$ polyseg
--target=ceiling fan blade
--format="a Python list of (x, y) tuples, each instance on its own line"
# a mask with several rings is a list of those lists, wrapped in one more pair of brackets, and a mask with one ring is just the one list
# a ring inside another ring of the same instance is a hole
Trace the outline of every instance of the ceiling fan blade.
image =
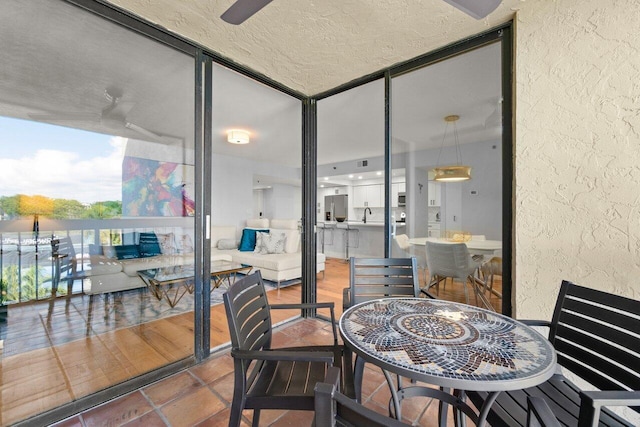
[(444, 1), (476, 19), (482, 19), (495, 10), (501, 2), (501, 0), (444, 0)]
[(182, 138), (165, 135), (157, 133), (135, 124), (130, 122), (126, 122), (125, 127), (149, 138), (151, 138), (151, 141), (163, 142), (167, 144), (180, 144), (183, 142)]
[(228, 23), (235, 25), (239, 25), (270, 3), (273, 0), (235, 0), (237, 1), (228, 8), (221, 16), (221, 19)]
[(130, 111), (136, 104), (135, 102), (119, 101), (109, 105), (102, 110), (102, 118), (111, 117), (119, 117), (124, 119)]

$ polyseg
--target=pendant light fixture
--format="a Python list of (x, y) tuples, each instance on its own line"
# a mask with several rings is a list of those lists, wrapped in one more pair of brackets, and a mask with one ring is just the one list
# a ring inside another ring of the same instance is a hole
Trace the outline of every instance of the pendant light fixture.
[[(434, 180), (442, 182), (455, 182), (469, 180), (471, 177), (471, 166), (461, 165), (461, 152), (458, 135), (456, 122), (460, 119), (460, 115), (449, 115), (444, 118), (446, 124), (442, 142), (438, 157), (437, 165), (434, 169)], [(440, 166), (440, 157), (444, 144), (449, 124), (453, 124), (453, 130), (455, 142), (456, 158), (456, 165)]]

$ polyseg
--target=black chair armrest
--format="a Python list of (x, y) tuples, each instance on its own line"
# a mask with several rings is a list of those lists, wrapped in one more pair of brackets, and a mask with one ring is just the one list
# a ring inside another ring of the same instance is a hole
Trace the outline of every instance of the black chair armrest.
[(332, 365), (334, 360), (334, 355), (332, 352), (314, 351), (297, 351), (289, 349), (285, 351), (273, 350), (266, 350), (254, 351), (231, 349), (231, 356), (241, 359), (252, 360), (281, 361), (295, 361), (318, 362), (323, 362)]
[(592, 420), (599, 419), (599, 414), (602, 407), (613, 406), (640, 406), (640, 391), (581, 391), (580, 396), (581, 400), (579, 418), (579, 425), (592, 425)]
[(539, 326), (548, 327), (552, 326), (550, 321), (534, 319), (518, 319), (518, 321), (526, 325), (531, 326)]
[(314, 303), (300, 303), (282, 304), (278, 304), (270, 305), (270, 309), (295, 309), (328, 308), (330, 309), (330, 315), (332, 327), (333, 336), (334, 340), (334, 345), (338, 345), (338, 338), (337, 333), (334, 306), (336, 305), (332, 302), (318, 302)]
[(299, 308), (303, 309), (314, 308), (334, 308), (335, 304), (332, 302), (319, 302), (315, 303), (301, 303), (279, 304), (274, 304), (270, 305), (270, 308), (275, 309), (294, 309)]

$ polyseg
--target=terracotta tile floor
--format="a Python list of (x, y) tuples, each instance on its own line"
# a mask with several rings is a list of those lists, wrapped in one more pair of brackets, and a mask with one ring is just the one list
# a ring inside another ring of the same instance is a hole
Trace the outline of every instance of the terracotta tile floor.
[[(124, 426), (228, 426), (230, 404), (233, 392), (233, 363), (228, 351), (214, 356), (202, 363), (124, 396), (96, 407), (59, 423), (55, 426), (80, 426), (84, 427), (105, 426), (111, 427)], [(329, 323), (318, 320), (302, 319), (274, 331), (273, 347), (318, 343), (320, 337), (329, 338), (332, 332)], [(363, 401), (366, 406), (386, 415), (390, 393), (381, 370), (367, 363), (363, 384)], [(412, 425), (437, 426), (437, 402), (426, 398), (413, 398), (403, 401), (403, 418)], [(267, 410), (262, 412), (260, 426), (311, 426), (313, 413), (308, 411), (293, 411)], [(252, 411), (245, 411), (242, 426), (250, 426)]]

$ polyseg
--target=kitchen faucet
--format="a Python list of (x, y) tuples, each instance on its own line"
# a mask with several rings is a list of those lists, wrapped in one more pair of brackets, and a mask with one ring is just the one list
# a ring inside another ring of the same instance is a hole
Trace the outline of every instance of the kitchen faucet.
[(369, 214), (372, 214), (372, 212), (370, 208), (368, 207), (364, 209), (363, 223), (366, 223), (367, 221), (367, 209), (369, 212)]

